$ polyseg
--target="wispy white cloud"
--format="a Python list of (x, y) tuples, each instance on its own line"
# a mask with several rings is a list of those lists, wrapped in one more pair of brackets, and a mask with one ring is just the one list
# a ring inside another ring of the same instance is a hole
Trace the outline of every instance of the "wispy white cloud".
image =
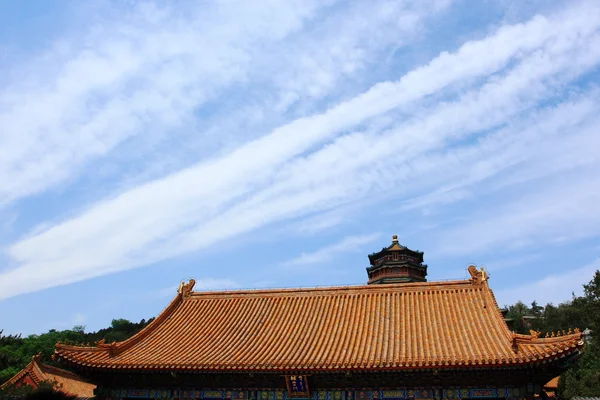
[(302, 219), (295, 227), (295, 231), (300, 234), (309, 235), (324, 231), (328, 229), (336, 226), (348, 220), (348, 216), (341, 211), (337, 210), (329, 211), (330, 212), (320, 213), (311, 217)]
[[(600, 184), (600, 177), (593, 172), (598, 170), (599, 162), (586, 171), (577, 170), (577, 172), (537, 185), (535, 193), (529, 193), (514, 198), (505, 204), (492, 206), (473, 212), (471, 221), (456, 227), (446, 229), (440, 239), (440, 252), (455, 255), (473, 254), (500, 249), (509, 249), (514, 250), (577, 240), (596, 236), (599, 232), (597, 228), (600, 221), (600, 211), (596, 205), (600, 203), (600, 195), (596, 189)], [(595, 129), (600, 128), (600, 124), (594, 125)]]
[[(43, 191), (78, 175), (89, 162), (108, 156), (145, 163), (137, 155), (175, 137), (204, 146), (193, 148), (206, 156), (219, 148), (209, 143), (226, 141), (229, 135), (220, 128), (232, 127), (225, 122), (211, 128), (189, 129), (198, 124), (194, 112), (213, 105), (220, 95), (232, 97), (227, 91), (265, 83), (261, 90), (282, 98), (293, 96), (295, 101), (319, 98), (327, 94), (341, 78), (336, 72), (346, 69), (349, 75), (368, 60), (369, 55), (389, 45), (392, 30), (404, 33), (403, 40), (409, 40), (420, 21), (445, 2), (431, 0), (426, 2), (401, 1), (392, 6), (376, 8), (378, 12), (365, 19), (364, 5), (352, 7), (332, 16), (323, 31), (303, 29), (308, 21), (321, 18), (318, 12), (336, 3), (332, 1), (294, 1), (250, 5), (243, 1), (180, 4), (176, 7), (148, 3), (95, 28), (78, 39), (61, 40), (47, 53), (29, 61), (29, 65), (42, 66), (20, 73), (22, 65), (16, 65), (11, 85), (3, 89), (0, 99), (0, 125), (6, 133), (0, 137), (0, 205)], [(179, 168), (178, 153), (162, 156)], [(260, 114), (264, 109), (245, 105), (245, 113)], [(370, 40), (374, 32), (388, 40)], [(274, 99), (263, 106), (272, 107), (281, 99)], [(323, 42), (336, 50), (324, 51)], [(336, 35), (343, 24), (345, 36)]]
[(528, 282), (524, 284), (501, 290), (496, 290), (495, 295), (500, 305), (505, 305), (513, 304), (520, 300), (527, 304), (535, 301), (539, 304), (545, 304), (550, 303), (557, 304), (564, 301), (570, 300), (573, 292), (580, 297), (583, 293), (583, 285), (589, 283), (596, 271), (600, 269), (600, 260), (596, 260), (590, 264), (579, 268), (571, 269), (558, 274), (552, 274), (541, 277), (538, 281)]
[[(433, 154), (425, 164), (413, 164), (412, 175), (425, 185), (425, 195), (412, 198), (402, 204), (400, 210), (428, 207), (440, 207), (461, 201), (473, 201), (487, 198), (484, 208), (472, 207), (462, 218), (468, 217), (468, 221), (450, 221), (450, 226), (441, 231), (437, 251), (441, 253), (466, 255), (516, 245), (522, 246), (538, 242), (542, 244), (568, 229), (571, 240), (597, 234), (594, 224), (598, 221), (597, 209), (592, 205), (598, 199), (595, 187), (600, 156), (593, 149), (600, 144), (596, 133), (600, 126), (598, 115), (600, 105), (595, 100), (598, 91), (594, 89), (584, 95), (543, 111), (512, 122), (506, 127), (473, 144)], [(444, 174), (435, 175), (430, 172), (443, 166)], [(523, 190), (523, 185), (530, 185), (535, 181), (535, 190)], [(494, 196), (503, 196), (503, 202), (494, 201)], [(509, 194), (501, 193), (504, 188)]]
[(375, 234), (347, 236), (338, 242), (319, 249), (313, 252), (307, 253), (303, 253), (298, 257), (285, 261), (281, 265), (286, 268), (294, 268), (314, 264), (322, 263), (330, 260), (334, 257), (341, 253), (361, 251), (364, 250), (364, 245), (372, 243), (381, 237), (381, 234), (375, 232)]
[[(467, 43), (454, 52), (441, 54), (426, 65), (411, 70), (398, 80), (378, 83), (365, 92), (345, 101), (334, 102), (327, 111), (300, 118), (276, 128), (270, 133), (184, 170), (139, 186), (93, 205), (76, 216), (25, 237), (8, 248), (7, 253), (18, 266), (0, 275), (0, 296), (6, 297), (148, 264), (207, 246), (216, 242), (275, 222), (333, 208), (342, 204), (383, 199), (392, 195), (408, 200), (439, 189), (439, 197), (462, 190), (458, 199), (469, 197), (468, 184), (497, 175), (507, 166), (530, 161), (533, 175), (544, 162), (523, 158), (523, 152), (503, 150), (536, 144), (547, 135), (532, 128), (538, 120), (532, 110), (539, 106), (548, 109), (540, 114), (554, 118), (564, 130), (584, 121), (594, 127), (590, 111), (597, 108), (595, 91), (587, 87), (574, 101), (568, 114), (569, 103), (554, 109), (542, 103), (582, 74), (596, 68), (600, 62), (600, 20), (597, 3), (572, 3), (556, 15), (538, 16), (525, 23), (502, 27), (485, 38)], [(490, 139), (474, 146), (464, 143), (475, 135), (491, 131)], [(555, 128), (547, 136), (557, 146), (564, 144)], [(578, 143), (590, 139), (591, 129), (578, 131)], [(514, 140), (517, 125), (525, 129), (522, 140)], [(455, 182), (440, 190), (440, 183), (448, 180), (448, 172)], [(491, 157), (478, 159), (478, 150), (485, 150)], [(577, 121), (571, 125), (567, 122), (573, 115)], [(498, 130), (509, 122), (515, 126)], [(560, 210), (573, 204), (561, 203)], [(570, 154), (581, 149), (571, 146)], [(458, 166), (453, 174), (452, 159)], [(542, 151), (549, 153), (552, 146)]]

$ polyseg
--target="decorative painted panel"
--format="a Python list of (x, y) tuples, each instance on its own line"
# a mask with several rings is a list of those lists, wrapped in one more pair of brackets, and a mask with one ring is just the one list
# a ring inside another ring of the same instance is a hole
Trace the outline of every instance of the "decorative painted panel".
[[(417, 400), (440, 399), (484, 399), (493, 398), (516, 399), (526, 397), (526, 388), (483, 388), (418, 388), (408, 389), (404, 388), (379, 390), (323, 390), (313, 391), (309, 397), (300, 398), (306, 400)], [(298, 400), (299, 397), (291, 397), (286, 390), (254, 390), (250, 391), (242, 390), (212, 389), (193, 390), (185, 389), (112, 389), (105, 392), (107, 400), (119, 400), (124, 398), (149, 399), (186, 400), (192, 399), (199, 400)]]
[(508, 399), (525, 397), (525, 392), (524, 388), (486, 388), (464, 389), (455, 388), (451, 389), (443, 389), (443, 398), (451, 399), (472, 398), (504, 398)]
[(381, 399), (405, 399), (406, 397), (406, 390), (385, 390), (381, 391)]
[(148, 390), (138, 390), (132, 389), (127, 391), (127, 393), (126, 397), (133, 398), (150, 398), (150, 391)]
[(472, 398), (497, 398), (498, 396), (498, 391), (495, 389), (470, 389), (469, 392), (469, 397)]
[(301, 375), (288, 375), (285, 377), (286, 381), (287, 392), (290, 398), (304, 398), (302, 399), (310, 398), (310, 393), (307, 376)]
[(204, 399), (223, 399), (224, 397), (225, 391), (221, 390), (203, 390), (201, 394), (201, 398)]

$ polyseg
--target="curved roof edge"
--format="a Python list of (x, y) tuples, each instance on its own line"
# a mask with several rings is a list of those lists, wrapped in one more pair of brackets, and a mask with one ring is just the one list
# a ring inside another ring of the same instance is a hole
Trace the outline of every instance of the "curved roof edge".
[[(487, 277), (483, 273), (466, 280), (440, 281), (378, 285), (337, 286), (327, 287), (231, 290), (204, 292), (193, 292), (194, 280), (180, 286), (177, 296), (170, 303), (149, 325), (127, 340), (108, 344), (103, 341), (96, 343), (96, 347), (57, 343), (55, 350), (55, 356), (69, 363), (95, 368), (104, 368), (103, 364), (87, 361), (79, 360), (78, 353), (106, 353), (112, 358), (135, 345), (149, 335), (175, 312), (185, 302), (196, 299), (245, 297), (293, 297), (298, 296), (317, 297), (338, 294), (358, 294), (400, 292), (442, 292), (480, 288), (489, 296), (497, 314), (494, 319), (500, 322), (506, 335), (506, 344), (513, 343), (516, 365), (523, 365), (538, 362), (545, 362), (556, 359), (562, 358), (579, 350), (583, 347), (582, 335), (579, 331), (554, 337), (544, 338), (539, 337), (539, 333), (532, 331), (530, 335), (517, 334), (510, 331), (503, 318), (494, 295), (487, 282)], [(468, 362), (455, 365), (403, 365), (402, 368), (413, 368), (468, 367), (472, 366), (483, 367), (505, 367), (513, 363), (493, 362), (481, 364), (481, 360), (472, 365)], [(122, 365), (123, 369), (177, 369), (176, 365), (160, 366), (132, 366)], [(235, 368), (214, 366), (210, 371), (225, 371), (235, 372)], [(327, 368), (326, 371), (344, 370), (344, 368)], [(281, 370), (268, 368), (263, 372), (275, 372)], [(188, 366), (183, 369), (195, 369)], [(263, 371), (262, 367), (255, 371)], [(113, 365), (106, 368), (115, 368)]]
[(108, 351), (112, 355), (116, 355), (132, 346), (148, 335), (175, 311), (178, 305), (182, 302), (184, 295), (180, 292), (171, 302), (156, 318), (140, 331), (131, 337), (121, 342), (106, 343), (104, 339), (96, 343), (96, 347), (73, 345), (60, 342), (56, 344), (54, 354), (60, 357), (60, 350), (102, 352)]

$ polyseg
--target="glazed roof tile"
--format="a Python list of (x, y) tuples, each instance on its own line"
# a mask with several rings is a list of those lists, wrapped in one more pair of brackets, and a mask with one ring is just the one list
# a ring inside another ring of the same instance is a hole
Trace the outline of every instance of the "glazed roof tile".
[(539, 338), (535, 335), (516, 335), (507, 328), (487, 281), (462, 281), (375, 285), (306, 289), (254, 290), (198, 293), (192, 291), (193, 283), (180, 287), (180, 293), (154, 321), (138, 334), (123, 342), (108, 344), (101, 343), (96, 347), (80, 347), (63, 344), (57, 345), (55, 353), (63, 361), (91, 368), (226, 371), (291, 371), (401, 369), (412, 368), (490, 366), (506, 367), (546, 361), (562, 357), (578, 350), (583, 344), (580, 332), (552, 338)]
[(29, 364), (1, 386), (3, 389), (18, 383), (26, 376), (29, 375), (33, 381), (37, 384), (44, 381), (53, 381), (59, 384), (61, 391), (69, 395), (75, 396), (78, 398), (89, 398), (94, 396), (94, 390), (96, 386), (84, 380), (76, 374), (72, 372), (42, 363), (39, 355), (33, 357)]

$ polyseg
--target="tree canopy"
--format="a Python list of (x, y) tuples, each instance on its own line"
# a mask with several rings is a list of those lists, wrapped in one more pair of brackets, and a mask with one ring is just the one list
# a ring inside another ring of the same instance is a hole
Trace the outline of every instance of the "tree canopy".
[(600, 329), (600, 271), (596, 271), (591, 281), (584, 286), (584, 296), (572, 296), (571, 300), (556, 305), (547, 304), (543, 307), (534, 302), (528, 306), (520, 301), (508, 307), (506, 316), (512, 329), (519, 333), (529, 333), (529, 330), (535, 330), (544, 334), (577, 327), (582, 330), (591, 329), (591, 334), (589, 340), (579, 361), (560, 377), (559, 384), (559, 395), (568, 398), (579, 396), (597, 396), (600, 392), (600, 343), (598, 336)]
[(101, 329), (96, 332), (85, 332), (85, 326), (78, 325), (68, 330), (59, 331), (52, 329), (46, 333), (24, 337), (20, 335), (4, 335), (0, 329), (0, 385), (8, 380), (28, 364), (34, 355), (41, 353), (45, 363), (52, 365), (55, 364), (51, 359), (56, 343), (61, 342), (85, 344), (96, 342), (104, 338), (108, 342), (125, 340), (141, 330), (151, 322), (153, 318), (147, 321), (143, 319), (137, 323), (131, 322), (125, 319), (114, 319), (110, 327)]

